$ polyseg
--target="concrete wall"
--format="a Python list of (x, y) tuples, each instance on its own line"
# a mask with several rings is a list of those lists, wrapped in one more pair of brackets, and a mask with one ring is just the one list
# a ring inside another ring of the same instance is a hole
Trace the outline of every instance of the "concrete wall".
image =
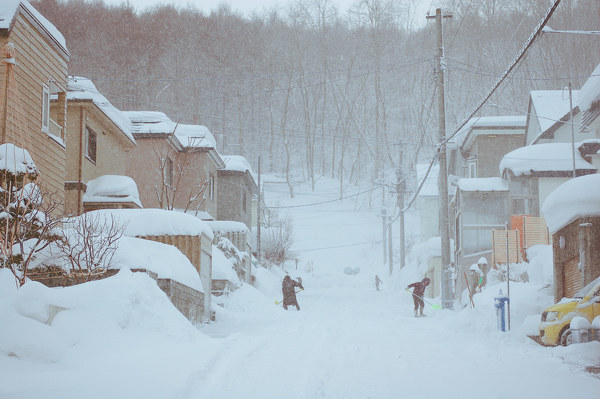
[(192, 324), (197, 325), (203, 322), (205, 313), (204, 300), (205, 294), (178, 282), (170, 279), (158, 279), (157, 283), (159, 287), (167, 296), (173, 304)]

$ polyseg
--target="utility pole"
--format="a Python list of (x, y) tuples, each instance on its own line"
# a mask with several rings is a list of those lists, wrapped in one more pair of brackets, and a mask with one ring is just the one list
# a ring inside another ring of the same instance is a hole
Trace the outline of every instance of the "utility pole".
[(397, 202), (397, 206), (399, 210), (399, 224), (400, 246), (399, 253), (400, 251), (400, 268), (403, 268), (405, 265), (405, 234), (404, 227), (405, 229), (404, 216), (404, 193), (406, 185), (405, 181), (402, 177), (402, 154), (400, 150), (400, 158), (399, 164), (396, 170), (396, 176), (397, 180), (396, 184)]
[(382, 170), (380, 175), (379, 184), (381, 184), (382, 190), (382, 206), (381, 210), (382, 224), (382, 233), (383, 255), (383, 264), (387, 263), (387, 235), (386, 237), (387, 229), (387, 210), (385, 206), (385, 172)]
[(258, 185), (257, 208), (257, 259), (260, 264), (261, 258), (261, 202), (262, 198), (261, 197), (261, 157), (259, 154), (258, 159)]
[(452, 15), (442, 15), (442, 11), (439, 7), (436, 11), (435, 16), (427, 16), (426, 19), (436, 19), (437, 33), (438, 53), (436, 59), (436, 71), (438, 98), (438, 108), (439, 142), (438, 146), (439, 174), (438, 186), (440, 213), (439, 214), (439, 222), (441, 242), (442, 278), (442, 305), (443, 309), (452, 309), (453, 299), (450, 280), (451, 276), (450, 243), (449, 232), (448, 193), (448, 184), (446, 150), (445, 108), (444, 85), (444, 73), (445, 67), (443, 33), (443, 18), (452, 18)]
[(569, 95), (570, 113), (571, 134), (572, 156), (572, 165), (573, 163), (572, 177), (575, 178), (576, 176), (576, 169), (575, 146), (575, 136), (574, 127), (573, 112), (572, 93), (572, 89), (570, 81), (568, 84)]

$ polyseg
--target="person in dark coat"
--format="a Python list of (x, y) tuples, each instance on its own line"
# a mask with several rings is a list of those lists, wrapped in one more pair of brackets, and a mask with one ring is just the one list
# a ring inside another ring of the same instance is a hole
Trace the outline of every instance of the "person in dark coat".
[(282, 284), (283, 300), (283, 307), (286, 311), (287, 307), (292, 305), (296, 307), (298, 311), (300, 308), (297, 301), (295, 287), (300, 287), (298, 288), (303, 289), (302, 283), (291, 279), (289, 275), (286, 275), (283, 280)]
[[(406, 289), (408, 290), (413, 287), (413, 292), (412, 292), (414, 304), (414, 317), (424, 316), (423, 312), (424, 304), (424, 298), (423, 300), (425, 290), (430, 283), (430, 279), (426, 277), (421, 281), (417, 282), (408, 285)], [(417, 313), (419, 309), (420, 314)]]

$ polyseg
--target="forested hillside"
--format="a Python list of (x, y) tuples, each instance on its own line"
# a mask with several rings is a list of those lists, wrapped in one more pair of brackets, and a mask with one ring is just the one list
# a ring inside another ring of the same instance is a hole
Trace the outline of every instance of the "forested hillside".
[[(324, 174), (338, 178), (341, 186), (366, 178), (374, 180), (379, 169), (397, 166), (400, 161), (407, 174), (416, 162), (429, 161), (437, 140), (435, 74), (436, 34), (434, 21), (415, 24), (426, 16), (413, 14), (413, 0), (359, 0), (347, 15), (338, 14), (329, 0), (297, 0), (290, 9), (244, 19), (223, 5), (207, 16), (194, 9), (177, 10), (166, 6), (139, 11), (127, 6), (109, 7), (100, 2), (41, 0), (32, 4), (64, 34), (71, 54), (69, 74), (89, 77), (109, 100), (121, 110), (153, 110), (165, 112), (173, 121), (204, 124), (216, 135), (221, 154), (244, 154), (255, 167), (258, 155), (262, 155), (262, 171), (285, 173), (290, 180), (306, 179), (314, 181)], [(471, 111), (515, 57), (549, 7), (550, 0), (454, 0), (445, 12), (454, 16), (444, 20), (445, 28), (447, 130), (451, 132)], [(530, 89), (561, 89), (570, 82), (578, 89), (600, 60), (598, 36), (551, 34), (538, 39), (516, 71), (484, 107), (480, 115), (525, 115)], [(548, 24), (554, 29), (597, 30), (600, 25), (598, 0), (564, 0)]]

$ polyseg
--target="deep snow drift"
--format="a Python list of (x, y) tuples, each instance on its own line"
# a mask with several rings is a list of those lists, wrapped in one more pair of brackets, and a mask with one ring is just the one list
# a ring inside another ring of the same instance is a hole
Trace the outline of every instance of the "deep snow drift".
[[(541, 347), (526, 336), (535, 332), (541, 310), (552, 303), (546, 255), (541, 248), (529, 265), (514, 266), (529, 269), (530, 283), (511, 283), (511, 332), (497, 332), (494, 298), (507, 283), (490, 280), (486, 289), (474, 297), (475, 306), (441, 311), (426, 305), (427, 318), (412, 318), (412, 297), (403, 288), (423, 276), (418, 256), (411, 256), (405, 268), (390, 277), (381, 261), (381, 222), (376, 209), (369, 210), (367, 197), (359, 196), (339, 202), (325, 202), (339, 197), (335, 184), (320, 181), (315, 194), (305, 187), (296, 187), (296, 198), (290, 201), (282, 184), (265, 184), (267, 205), (283, 207), (279, 211), (293, 219), (298, 263), (290, 262), (285, 269), (293, 278), (302, 277), (305, 291), (297, 295), (302, 311), (284, 310), (273, 302), (281, 299), (281, 280), (286, 272), (278, 268), (256, 270), (256, 287), (245, 285), (224, 300), (224, 306), (216, 309), (217, 322), (194, 328), (171, 304), (149, 276), (124, 270), (109, 279), (66, 288), (50, 289), (32, 281), (17, 291), (10, 272), (0, 269), (0, 398), (310, 398), (525, 398), (596, 397), (600, 389), (600, 379), (584, 370), (600, 363), (600, 342), (553, 348)], [(383, 281), (383, 291), (375, 291), (374, 277), (377, 273)], [(359, 274), (345, 275), (344, 268), (360, 269)]]

